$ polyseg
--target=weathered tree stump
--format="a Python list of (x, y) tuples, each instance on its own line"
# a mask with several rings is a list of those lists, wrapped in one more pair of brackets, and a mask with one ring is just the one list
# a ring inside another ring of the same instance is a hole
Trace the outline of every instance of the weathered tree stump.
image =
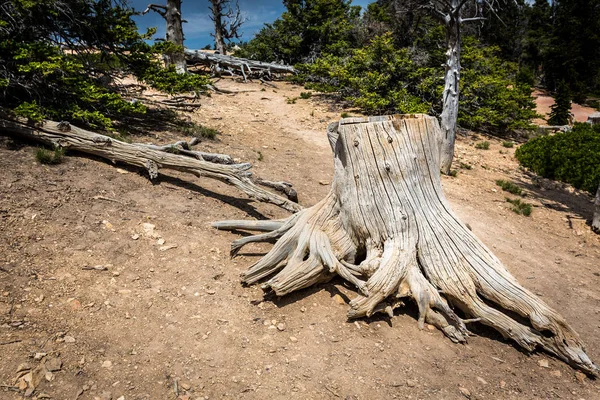
[(233, 241), (232, 256), (248, 243), (278, 239), (272, 250), (243, 274), (243, 282), (250, 284), (271, 277), (261, 286), (279, 296), (328, 280), (337, 275), (356, 286), (360, 294), (350, 302), (349, 318), (369, 316), (377, 312), (392, 314), (395, 307), (401, 306), (403, 298), (410, 298), (418, 304), (420, 328), (426, 322), (437, 327), (454, 342), (465, 342), (469, 334), (466, 323), (477, 321), (494, 328), (529, 351), (542, 348), (574, 366), (594, 375), (599, 371), (586, 354), (579, 337), (560, 315), (519, 284), (483, 243), (454, 215), (443, 195), (440, 179), (440, 152), (443, 134), (436, 119), (425, 114), (362, 118), (348, 118), (330, 126), (328, 134), (334, 153), (334, 179), (330, 193), (319, 203), (284, 220), (250, 225), (247, 221), (228, 221), (214, 225), (222, 229), (258, 229), (269, 232)]

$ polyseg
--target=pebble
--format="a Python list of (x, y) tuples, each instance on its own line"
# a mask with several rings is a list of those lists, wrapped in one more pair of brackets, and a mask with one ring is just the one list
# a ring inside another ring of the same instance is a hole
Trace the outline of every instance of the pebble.
[(339, 294), (335, 294), (333, 297), (333, 299), (336, 303), (340, 305), (344, 305), (346, 304), (344, 300)]
[(188, 391), (191, 389), (191, 385), (188, 383), (180, 383), (180, 387), (185, 390)]
[(277, 323), (277, 329), (280, 331), (284, 331), (286, 327), (287, 326), (283, 323), (279, 323), (278, 325)]
[(472, 398), (471, 397), (471, 394), (469, 390), (468, 389), (463, 387), (459, 387), (459, 389), (460, 393), (468, 399)]
[(43, 352), (37, 352), (39, 353), (35, 353), (34, 358), (34, 360), (40, 360), (48, 354)]
[(555, 370), (550, 373), (550, 374), (555, 377), (561, 377), (561, 372), (559, 370)]
[(132, 240), (137, 240), (139, 239), (139, 235), (137, 234), (133, 234), (131, 237)]
[(45, 365), (46, 369), (51, 372), (55, 372), (61, 370), (62, 366), (62, 361), (60, 358), (56, 357), (46, 358)]
[(67, 343), (75, 343), (76, 341), (76, 339), (74, 337), (70, 336), (65, 336), (64, 338), (64, 342)]
[(480, 377), (475, 378), (481, 383), (485, 385), (485, 384), (489, 383), (486, 380)]
[(410, 387), (414, 387), (418, 384), (417, 383), (415, 380), (407, 380), (406, 383), (407, 386)]
[(112, 362), (108, 360), (107, 360), (103, 362), (102, 365), (103, 368), (112, 369)]
[(540, 359), (542, 360), (538, 360), (538, 365), (541, 367), (545, 368), (549, 368), (549, 365), (548, 360), (544, 359)]
[(298, 340), (296, 337), (292, 336), (289, 337), (291, 338), (289, 338), (291, 342), (296, 343)]
[(213, 289), (209, 289), (205, 291), (207, 292), (206, 293), (210, 295), (213, 295), (217, 292)]

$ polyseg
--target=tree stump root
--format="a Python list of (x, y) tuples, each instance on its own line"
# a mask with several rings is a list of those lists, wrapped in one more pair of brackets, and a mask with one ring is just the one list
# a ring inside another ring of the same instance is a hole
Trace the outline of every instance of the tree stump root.
[(465, 324), (477, 321), (493, 328), (528, 351), (540, 348), (593, 376), (598, 376), (598, 369), (586, 354), (584, 345), (577, 334), (560, 315), (528, 290), (522, 287), (490, 251), (452, 212), (442, 192), (440, 178), (440, 144), (442, 135), (436, 119), (425, 115), (393, 116), (343, 119), (328, 129), (335, 160), (334, 181), (330, 192), (322, 201), (287, 218), (269, 224), (265, 221), (226, 221), (213, 225), (221, 229), (260, 229), (266, 233), (235, 240), (230, 255), (235, 256), (243, 246), (254, 242), (277, 241), (266, 255), (242, 274), (242, 282), (250, 284), (269, 278), (261, 287), (280, 296), (326, 281), (337, 275), (357, 287), (359, 294), (350, 303), (349, 318), (368, 317), (380, 311), (393, 316), (393, 309), (402, 305), (405, 298), (411, 299), (417, 304), (419, 312), (418, 324), (421, 329), (425, 323), (435, 326), (454, 342), (465, 343), (470, 335)]

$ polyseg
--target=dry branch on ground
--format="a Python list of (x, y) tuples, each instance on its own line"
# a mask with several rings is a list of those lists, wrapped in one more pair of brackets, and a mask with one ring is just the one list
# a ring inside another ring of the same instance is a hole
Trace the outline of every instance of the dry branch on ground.
[[(121, 162), (146, 169), (151, 179), (158, 177), (158, 173), (162, 169), (176, 170), (192, 174), (198, 177), (207, 177), (219, 180), (232, 185), (256, 200), (271, 203), (292, 212), (299, 211), (302, 207), (293, 201), (275, 194), (256, 185), (250, 172), (251, 164), (247, 163), (234, 164), (229, 162), (231, 158), (226, 155), (199, 152), (189, 149), (195, 142), (178, 142), (174, 145), (160, 146), (136, 143), (126, 143), (110, 137), (72, 126), (68, 123), (45, 120), (41, 124), (31, 125), (26, 119), (9, 115), (4, 113), (0, 113), (0, 128), (3, 134), (29, 139), (69, 150), (77, 151), (98, 156), (114, 162)], [(285, 183), (286, 188), (292, 185)]]

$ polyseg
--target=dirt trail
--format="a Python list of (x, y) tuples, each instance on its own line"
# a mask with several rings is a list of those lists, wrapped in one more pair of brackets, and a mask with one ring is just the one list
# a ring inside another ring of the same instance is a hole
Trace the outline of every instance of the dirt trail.
[[(75, 399), (392, 399), (513, 399), (552, 398), (593, 400), (600, 398), (600, 385), (546, 354), (525, 355), (494, 333), (478, 326), (468, 345), (454, 345), (436, 330), (419, 331), (411, 304), (390, 319), (383, 316), (351, 322), (346, 321), (347, 302), (355, 293), (338, 280), (280, 299), (264, 299), (260, 286), (242, 287), (238, 275), (271, 246), (251, 246), (235, 259), (228, 258), (229, 244), (238, 234), (215, 231), (208, 224), (223, 219), (284, 217), (287, 213), (272, 206), (253, 202), (226, 184), (172, 173), (153, 185), (141, 171), (73, 155), (57, 166), (42, 166), (35, 161), (33, 146), (16, 146), (6, 139), (0, 147), (0, 340), (0, 399), (20, 399), (23, 395), (10, 389), (20, 366), (33, 368), (58, 356), (63, 365), (42, 380), (32, 398)], [(472, 136), (458, 140), (456, 165), (472, 165), (472, 169), (460, 169), (456, 178), (443, 178), (446, 194), (458, 214), (523, 283), (564, 315), (585, 340), (591, 357), (600, 362), (600, 239), (584, 224), (592, 211), (591, 196), (559, 188), (541, 189), (519, 170), (511, 149), (504, 148), (498, 140)], [(284, 179), (294, 183), (303, 205), (313, 204), (327, 193), (334, 168), (325, 134), (326, 124), (340, 117), (316, 96), (287, 104), (304, 89), (280, 83), (278, 89), (223, 80), (218, 86), (257, 91), (233, 95), (212, 95), (193, 116), (195, 120), (223, 132), (216, 141), (204, 141), (199, 147), (255, 163), (255, 173), (267, 179)], [(524, 189), (535, 210), (529, 218), (513, 214), (505, 200), (506, 194), (495, 185), (496, 178), (512, 180)], [(179, 138), (168, 132), (141, 140), (170, 143)], [(475, 150), (475, 142), (488, 139), (490, 150)]]
[[(536, 119), (534, 122), (541, 125), (546, 124), (551, 111), (551, 108), (555, 102), (553, 97), (545, 90), (536, 90), (532, 93), (535, 98), (537, 112), (543, 116), (543, 119)], [(574, 122), (586, 122), (589, 115), (597, 111), (593, 108), (584, 106), (576, 103), (572, 103), (571, 110)]]

